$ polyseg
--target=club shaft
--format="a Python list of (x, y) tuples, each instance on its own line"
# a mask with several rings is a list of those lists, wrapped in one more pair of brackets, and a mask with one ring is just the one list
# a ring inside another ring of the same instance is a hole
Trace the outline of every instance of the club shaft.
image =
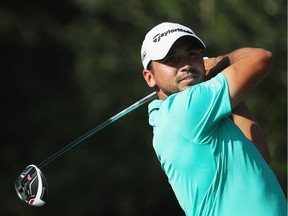
[(97, 126), (92, 129), (84, 134), (80, 137), (69, 144), (48, 158), (40, 164), (37, 166), (40, 168), (44, 167), (46, 165), (50, 162), (54, 160), (77, 145), (91, 136), (105, 127), (109, 125), (125, 115), (129, 113), (144, 104), (150, 101), (157, 96), (156, 92), (153, 92), (140, 100), (131, 105), (122, 111), (113, 116)]

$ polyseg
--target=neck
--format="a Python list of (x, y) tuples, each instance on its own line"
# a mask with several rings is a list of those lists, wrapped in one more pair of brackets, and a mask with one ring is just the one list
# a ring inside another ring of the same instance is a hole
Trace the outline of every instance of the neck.
[(161, 100), (165, 100), (168, 96), (161, 91), (158, 91), (157, 94), (159, 99)]

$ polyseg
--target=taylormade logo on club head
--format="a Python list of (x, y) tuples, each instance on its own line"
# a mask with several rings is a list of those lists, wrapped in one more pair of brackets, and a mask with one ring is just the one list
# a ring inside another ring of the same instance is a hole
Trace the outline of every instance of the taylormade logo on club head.
[(192, 31), (183, 29), (181, 28), (178, 28), (174, 29), (170, 29), (165, 32), (156, 34), (153, 38), (153, 42), (155, 43), (160, 41), (162, 37), (164, 37), (168, 35), (169, 34), (179, 32), (183, 32), (188, 33), (192, 35), (195, 35)]
[(48, 187), (46, 179), (41, 171), (37, 166), (33, 165), (28, 165), (25, 169), (19, 176), (16, 180), (15, 184), (15, 188), (18, 195), (20, 199), (33, 206), (41, 206), (45, 204), (47, 199)]

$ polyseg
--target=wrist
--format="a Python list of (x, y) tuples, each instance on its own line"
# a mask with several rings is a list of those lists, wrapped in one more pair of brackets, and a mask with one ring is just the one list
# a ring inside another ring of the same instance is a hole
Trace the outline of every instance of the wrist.
[(207, 70), (207, 74), (206, 78), (207, 80), (210, 79), (215, 76), (229, 66), (230, 66), (230, 58), (229, 60), (228, 56), (219, 56), (215, 58), (213, 58), (211, 59), (210, 64), (212, 64), (212, 68), (211, 66), (209, 70)]

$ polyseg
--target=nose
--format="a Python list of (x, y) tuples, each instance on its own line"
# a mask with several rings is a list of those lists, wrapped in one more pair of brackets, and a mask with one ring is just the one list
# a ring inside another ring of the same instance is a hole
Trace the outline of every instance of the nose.
[(192, 71), (190, 70), (194, 67), (192, 66), (191, 65), (191, 61), (188, 60), (190, 59), (184, 58), (183, 57), (179, 63), (179, 67), (178, 67), (180, 72), (187, 72)]
[(193, 66), (192, 66), (188, 64), (186, 64), (186, 65), (180, 68), (179, 71), (182, 72), (191, 72), (192, 74), (193, 70)]

